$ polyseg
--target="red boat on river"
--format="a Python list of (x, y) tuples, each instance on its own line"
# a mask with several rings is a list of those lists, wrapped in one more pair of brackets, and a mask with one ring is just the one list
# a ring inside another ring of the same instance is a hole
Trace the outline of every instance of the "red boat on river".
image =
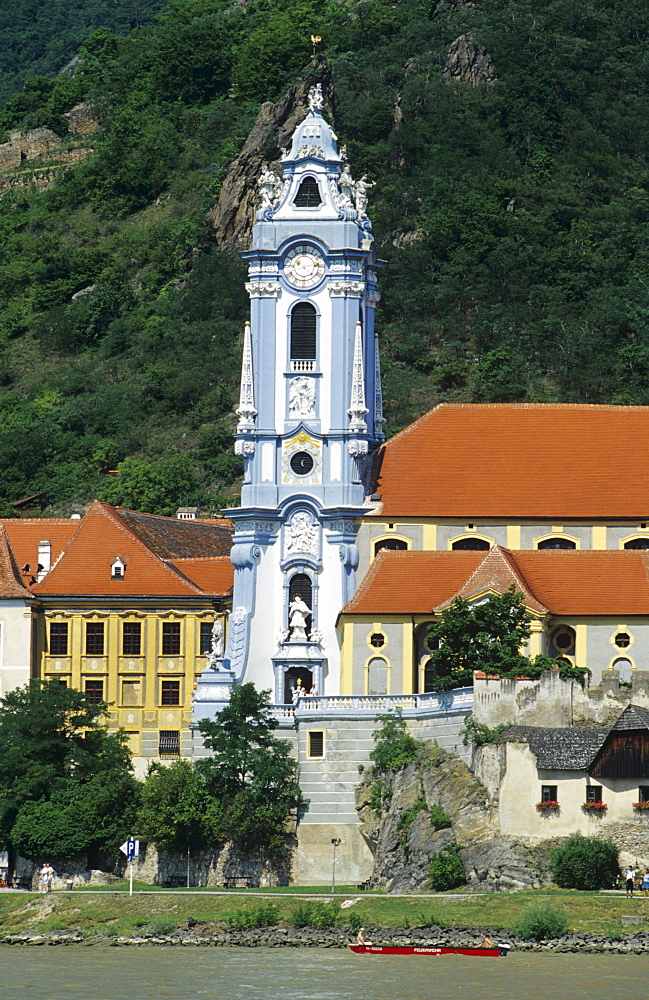
[(492, 947), (456, 947), (412, 946), (388, 946), (365, 944), (349, 944), (350, 949), (357, 954), (385, 955), (436, 956), (451, 954), (456, 954), (477, 957), (505, 957), (510, 949), (510, 945), (502, 943)]

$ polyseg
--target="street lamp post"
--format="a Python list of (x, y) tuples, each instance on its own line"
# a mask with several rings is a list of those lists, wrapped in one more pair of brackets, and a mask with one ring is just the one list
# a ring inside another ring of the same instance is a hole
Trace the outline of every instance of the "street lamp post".
[(336, 849), (342, 842), (341, 840), (336, 838), (332, 838), (331, 842), (333, 846), (333, 854), (332, 877), (332, 881), (331, 888), (332, 894), (335, 893), (335, 877), (336, 853)]

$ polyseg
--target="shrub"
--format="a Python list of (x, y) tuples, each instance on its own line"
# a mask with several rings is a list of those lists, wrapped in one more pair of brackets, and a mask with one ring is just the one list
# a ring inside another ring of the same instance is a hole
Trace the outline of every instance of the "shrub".
[(320, 900), (307, 900), (297, 905), (294, 909), (292, 915), (292, 922), (295, 927), (312, 927), (318, 929), (323, 929), (335, 926), (338, 916), (338, 914), (334, 907)]
[(465, 718), (463, 726), (460, 732), (463, 738), (463, 743), (466, 747), (471, 742), (478, 746), (494, 743), (498, 741), (503, 732), (510, 728), (511, 723), (503, 723), (491, 728), (484, 724), (476, 721), (470, 712)]
[(151, 930), (154, 935), (168, 935), (176, 931), (177, 925), (175, 921), (171, 919), (163, 917), (151, 922)]
[(411, 807), (402, 814), (398, 822), (397, 829), (401, 843), (405, 848), (407, 845), (409, 830), (412, 823), (419, 814), (421, 812), (426, 810), (426, 803), (424, 798), (420, 797)]
[(353, 933), (357, 933), (364, 924), (364, 919), (362, 915), (359, 911), (353, 910), (347, 914), (347, 926)]
[(426, 928), (436, 927), (441, 928), (445, 928), (447, 925), (442, 919), (431, 913), (427, 916), (421, 913), (418, 918), (418, 926)]
[(612, 842), (583, 836), (575, 833), (561, 846), (552, 853), (550, 863), (555, 883), (562, 888), (571, 888), (583, 890), (596, 890), (614, 885), (619, 871), (619, 863), (618, 850)]
[(419, 744), (407, 731), (406, 723), (402, 716), (402, 711), (399, 707), (395, 712), (389, 712), (377, 716), (377, 721), (381, 723), (380, 727), (372, 733), (375, 743), (375, 747), (370, 756), (379, 771), (387, 771), (398, 772), (417, 759), (419, 751)]
[(429, 868), (429, 876), (432, 888), (437, 891), (446, 891), (466, 884), (466, 874), (459, 847), (456, 843), (451, 843), (442, 851), (432, 855)]
[(262, 903), (257, 906), (239, 909), (227, 919), (227, 924), (230, 929), (243, 930), (273, 926), (277, 924), (279, 920), (279, 908), (273, 903), (269, 902), (267, 903)]
[(429, 816), (431, 824), (435, 830), (450, 828), (452, 824), (450, 815), (439, 805), (432, 805), (429, 810)]
[(392, 791), (389, 783), (379, 779), (374, 782), (371, 788), (369, 805), (372, 810), (378, 813), (382, 812), (384, 805), (390, 801), (392, 795)]
[(563, 908), (548, 902), (530, 904), (524, 909), (515, 928), (516, 933), (524, 939), (539, 941), (561, 937), (567, 930), (566, 914)]

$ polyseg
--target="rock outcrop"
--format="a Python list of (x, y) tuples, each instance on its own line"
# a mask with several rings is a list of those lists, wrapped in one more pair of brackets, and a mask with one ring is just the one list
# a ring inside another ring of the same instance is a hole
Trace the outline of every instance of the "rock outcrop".
[(100, 123), (97, 114), (89, 103), (82, 103), (75, 106), (69, 111), (64, 113), (62, 117), (66, 119), (70, 134), (77, 135), (91, 134), (99, 129)]
[[(547, 860), (550, 848), (528, 847), (517, 841), (499, 835), (497, 801), (458, 756), (436, 748), (392, 777), (382, 778), (388, 796), (380, 813), (373, 811), (370, 805), (374, 775), (370, 771), (357, 789), (356, 803), (362, 832), (374, 855), (374, 869), (371, 881), (393, 892), (424, 890), (430, 888), (428, 873), (431, 856), (453, 842), (459, 843), (467, 875), (467, 885), (470, 891), (499, 891), (537, 887), (550, 881)], [(441, 806), (451, 819), (451, 828), (434, 830), (429, 811), (432, 806)]]
[(493, 83), (497, 78), (495, 67), (486, 49), (481, 43), (477, 42), (471, 32), (459, 36), (451, 45), (448, 52), (442, 82), (448, 86), (455, 83), (468, 84), (474, 87)]
[(239, 155), (230, 164), (224, 178), (218, 202), (209, 214), (218, 243), (235, 249), (249, 246), (255, 212), (258, 205), (257, 182), (263, 162), (274, 158), (289, 141), (294, 130), (307, 114), (309, 88), (316, 83), (321, 83), (325, 110), (331, 115), (333, 111), (333, 84), (323, 56), (316, 56), (308, 67), (301, 73), (293, 87), (277, 103), (267, 102), (263, 104)]

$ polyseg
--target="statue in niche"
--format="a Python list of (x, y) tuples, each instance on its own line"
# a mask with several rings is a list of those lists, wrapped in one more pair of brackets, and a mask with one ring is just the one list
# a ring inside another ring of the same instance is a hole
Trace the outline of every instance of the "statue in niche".
[(315, 396), (316, 392), (314, 379), (304, 376), (300, 376), (295, 378), (291, 379), (289, 386), (289, 416), (294, 417), (308, 417), (315, 415)]
[(307, 554), (318, 557), (318, 525), (314, 523), (306, 512), (298, 511), (293, 516), (290, 522), (285, 528), (285, 556), (299, 553)]
[(291, 637), (292, 641), (299, 641), (303, 642), (307, 641), (306, 633), (307, 619), (311, 613), (311, 609), (308, 606), (302, 599), (300, 594), (296, 594), (289, 606), (289, 625), (291, 629)]
[(368, 202), (368, 191), (371, 187), (375, 186), (375, 182), (368, 182), (365, 174), (360, 180), (354, 183), (354, 190), (356, 209), (360, 217), (365, 216)]

